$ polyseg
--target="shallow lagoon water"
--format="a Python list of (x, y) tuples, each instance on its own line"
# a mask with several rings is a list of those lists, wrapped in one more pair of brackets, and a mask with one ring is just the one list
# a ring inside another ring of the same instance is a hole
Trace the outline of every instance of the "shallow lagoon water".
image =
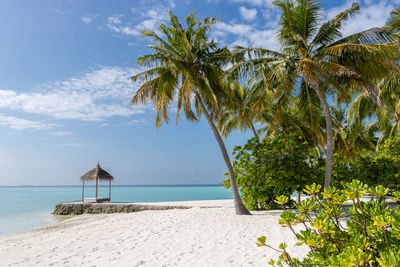
[[(0, 236), (3, 236), (47, 226), (56, 222), (57, 218), (51, 214), (56, 204), (60, 202), (80, 200), (82, 196), (82, 186), (54, 186), (26, 187), (22, 186), (20, 187), (0, 187)], [(178, 201), (230, 199), (232, 198), (231, 192), (219, 185), (198, 185), (194, 186), (179, 185), (175, 186), (113, 186), (111, 196), (112, 202), (155, 202)], [(91, 185), (85, 187), (85, 197), (95, 197), (95, 187)], [(108, 197), (108, 186), (99, 186), (99, 197)]]

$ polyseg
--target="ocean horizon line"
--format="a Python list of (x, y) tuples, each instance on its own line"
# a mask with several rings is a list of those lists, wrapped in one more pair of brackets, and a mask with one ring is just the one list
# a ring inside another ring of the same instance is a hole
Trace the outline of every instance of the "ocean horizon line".
[[(112, 185), (112, 187), (123, 187), (127, 186), (136, 187), (161, 187), (159, 186), (168, 187), (179, 186), (183, 187), (198, 186), (222, 186), (222, 182), (221, 184), (144, 184), (142, 185), (138, 184)], [(82, 187), (82, 184), (77, 184), (75, 185), (0, 185), (0, 188), (28, 188), (39, 187), (43, 188), (50, 187), (48, 188), (55, 187)], [(90, 185), (85, 184), (85, 187), (95, 187), (95, 184), (88, 184)], [(104, 184), (100, 185), (100, 184), (97, 186), (102, 187), (108, 187), (109, 185), (108, 184)]]

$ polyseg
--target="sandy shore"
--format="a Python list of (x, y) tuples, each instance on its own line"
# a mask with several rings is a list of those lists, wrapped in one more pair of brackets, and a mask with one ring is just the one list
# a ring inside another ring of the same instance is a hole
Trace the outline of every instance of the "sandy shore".
[(50, 227), (11, 236), (0, 238), (0, 266), (153, 266), (267, 266), (267, 262), (272, 258), (277, 259), (278, 253), (266, 247), (260, 248), (256, 246), (256, 238), (266, 234), (268, 242), (276, 247), (283, 241), (288, 244), (288, 250), (298, 256), (306, 254), (304, 247), (296, 247), (292, 233), (287, 228), (283, 228), (278, 225), (280, 211), (274, 211), (252, 212), (253, 216), (235, 216), (232, 199), (211, 201), (167, 202), (169, 204), (196, 206), (195, 208), (159, 211), (146, 211), (124, 214), (90, 215), (81, 215), (65, 220)]

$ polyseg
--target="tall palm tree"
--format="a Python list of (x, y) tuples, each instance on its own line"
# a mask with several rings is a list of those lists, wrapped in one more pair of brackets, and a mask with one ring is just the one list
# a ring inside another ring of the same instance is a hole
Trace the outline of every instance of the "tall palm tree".
[(254, 126), (255, 121), (262, 110), (261, 106), (265, 103), (265, 97), (259, 92), (264, 89), (260, 87), (260, 83), (253, 83), (250, 79), (250, 81), (242, 85), (237, 81), (233, 81), (229, 83), (230, 89), (223, 103), (223, 110), (220, 115), (218, 121), (218, 127), (224, 137), (227, 137), (234, 130), (238, 129), (242, 131), (251, 130), (256, 138), (259, 138), (258, 134)]
[(326, 131), (326, 162), (325, 187), (330, 185), (333, 160), (333, 130), (331, 114), (326, 95), (333, 92), (341, 97), (349, 98), (349, 91), (361, 90), (366, 91), (374, 102), (381, 106), (383, 104), (376, 91), (370, 83), (371, 80), (384, 77), (390, 69), (395, 67), (393, 60), (399, 53), (398, 46), (389, 42), (392, 37), (392, 29), (387, 27), (375, 28), (342, 38), (341, 30), (343, 22), (353, 15), (360, 9), (358, 3), (353, 3), (352, 7), (340, 13), (330, 20), (318, 27), (322, 16), (322, 11), (318, 0), (275, 0), (274, 4), (282, 13), (280, 19), (279, 41), (282, 47), (281, 51), (274, 51), (262, 48), (249, 48), (237, 47), (235, 55), (236, 60), (247, 59), (233, 67), (230, 71), (230, 76), (240, 76), (255, 75), (269, 83), (278, 84), (284, 95), (293, 94), (305, 88), (311, 88), (315, 93), (318, 99), (325, 117)]
[(187, 28), (185, 28), (179, 23), (178, 18), (170, 12), (170, 26), (159, 24), (159, 35), (153, 31), (144, 31), (143, 36), (152, 38), (153, 44), (147, 47), (154, 52), (138, 58), (137, 63), (148, 69), (132, 77), (133, 81), (144, 81), (132, 99), (132, 104), (153, 102), (157, 112), (156, 123), (157, 128), (164, 121), (168, 122), (168, 109), (176, 100), (177, 106), (177, 113), (176, 118), (177, 122), (182, 108), (188, 120), (197, 121), (204, 115), (217, 141), (229, 173), (235, 206), (236, 214), (250, 214), (242, 202), (238, 191), (232, 166), (224, 143), (212, 119), (220, 108), (219, 100), (223, 95), (223, 86), (222, 82), (223, 72), (222, 68), (231, 55), (227, 48), (219, 49), (214, 41), (208, 39), (209, 28), (218, 21), (211, 17), (207, 17), (204, 21), (196, 20), (193, 13), (186, 17)]

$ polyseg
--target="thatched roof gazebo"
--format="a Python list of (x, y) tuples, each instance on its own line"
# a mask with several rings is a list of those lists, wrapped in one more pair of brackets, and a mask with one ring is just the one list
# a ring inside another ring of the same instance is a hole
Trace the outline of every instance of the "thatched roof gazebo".
[[(95, 202), (99, 202), (110, 201), (111, 197), (111, 182), (112, 182), (114, 178), (106, 171), (102, 169), (98, 163), (95, 168), (94, 168), (82, 176), (81, 179), (83, 187), (82, 188), (82, 202), (85, 202), (84, 193), (85, 181), (91, 181), (96, 180), (96, 195)], [(98, 184), (99, 180), (102, 181), (109, 181), (109, 197), (107, 198), (98, 198)], [(89, 199), (92, 200), (94, 199)]]

